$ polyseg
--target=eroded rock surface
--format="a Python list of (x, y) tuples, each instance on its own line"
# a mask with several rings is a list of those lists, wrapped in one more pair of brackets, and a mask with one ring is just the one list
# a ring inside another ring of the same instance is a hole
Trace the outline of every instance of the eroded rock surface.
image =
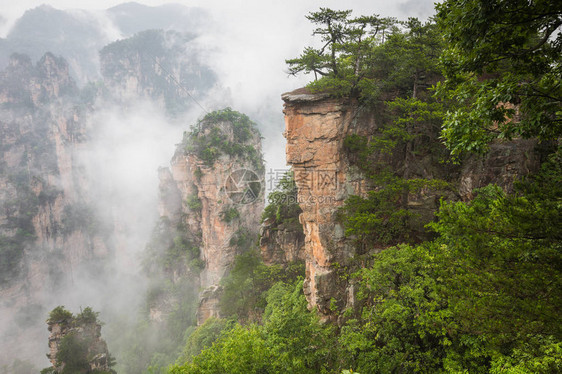
[[(220, 295), (220, 282), (233, 264), (235, 256), (252, 245), (258, 233), (261, 214), (264, 207), (263, 185), (264, 171), (261, 155), (261, 139), (257, 130), (249, 128), (249, 132), (242, 142), (236, 139), (236, 121), (224, 120), (204, 120), (199, 125), (198, 129), (186, 134), (183, 142), (175, 153), (169, 170), (161, 169), (161, 191), (167, 191), (163, 194), (160, 212), (185, 227), (200, 249), (200, 259), (203, 265), (199, 274), (200, 300), (198, 319), (199, 323), (211, 316), (219, 316), (218, 299)], [(205, 144), (212, 136), (219, 138), (223, 148)], [(230, 152), (224, 150), (231, 145), (240, 151)], [(217, 154), (211, 157), (206, 152), (210, 149)], [(201, 142), (206, 146), (198, 147)]]

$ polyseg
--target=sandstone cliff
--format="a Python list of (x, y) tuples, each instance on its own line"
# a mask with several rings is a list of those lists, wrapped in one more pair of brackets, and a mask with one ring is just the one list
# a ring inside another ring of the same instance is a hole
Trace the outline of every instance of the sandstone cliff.
[[(357, 258), (364, 252), (347, 236), (337, 213), (351, 195), (365, 196), (367, 191), (376, 187), (354, 164), (345, 149), (344, 142), (347, 136), (356, 134), (368, 137), (374, 135), (381, 124), (375, 109), (365, 109), (355, 102), (332, 98), (322, 94), (312, 94), (305, 89), (283, 94), (287, 144), (286, 148), (287, 162), (293, 168), (298, 191), (298, 201), (302, 209), (300, 219), (305, 235), (305, 248), (306, 274), (304, 289), (310, 307), (317, 309), (327, 320), (333, 317), (332, 308), (336, 305), (339, 309), (353, 307), (355, 300), (353, 286), (341, 273), (362, 265)], [(511, 189), (514, 179), (538, 168), (539, 157), (533, 142), (514, 141), (493, 144), (488, 155), (484, 158), (474, 156), (463, 161), (460, 166), (443, 164), (435, 154), (442, 151), (413, 152), (405, 149), (390, 155), (380, 154), (377, 161), (384, 163), (393, 170), (400, 170), (405, 178), (437, 179), (447, 181), (450, 187), (447, 191), (437, 194), (427, 190), (404, 196), (402, 203), (409, 209), (413, 210), (427, 222), (438, 207), (439, 196), (445, 196), (450, 199), (471, 199), (473, 189), (495, 182), (506, 189)], [(379, 246), (366, 249), (369, 254), (385, 248)], [(288, 251), (293, 251), (290, 245)]]
[(260, 216), (264, 206), (263, 187), (264, 170), (261, 153), (261, 138), (255, 126), (246, 116), (228, 109), (221, 111), (210, 113), (190, 132), (186, 133), (172, 160), (170, 169), (160, 169), (161, 193), (160, 215), (171, 221), (173, 225), (182, 227), (190, 241), (199, 248), (200, 271), (198, 275), (200, 292), (200, 304), (198, 310), (198, 322), (201, 323), (209, 317), (218, 315), (218, 297), (220, 293), (220, 282), (231, 266), (236, 255), (250, 246), (257, 236)]

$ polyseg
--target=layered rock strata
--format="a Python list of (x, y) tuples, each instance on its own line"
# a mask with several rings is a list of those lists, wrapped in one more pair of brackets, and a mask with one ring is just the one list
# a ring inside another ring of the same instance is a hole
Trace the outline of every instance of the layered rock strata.
[(330, 315), (330, 299), (339, 298), (345, 293), (345, 286), (339, 279), (332, 265), (337, 262), (346, 262), (354, 253), (353, 247), (346, 240), (343, 227), (336, 219), (336, 213), (350, 194), (361, 195), (365, 186), (361, 179), (355, 179), (342, 149), (344, 138), (355, 124), (356, 112), (354, 107), (339, 100), (300, 91), (282, 95), (285, 102), (284, 108), (286, 128), (284, 135), (287, 139), (286, 152), (288, 164), (292, 166), (298, 190), (298, 200), (303, 212), (300, 217), (305, 236), (305, 251), (306, 273), (304, 291), (311, 308), (316, 308), (324, 315)]

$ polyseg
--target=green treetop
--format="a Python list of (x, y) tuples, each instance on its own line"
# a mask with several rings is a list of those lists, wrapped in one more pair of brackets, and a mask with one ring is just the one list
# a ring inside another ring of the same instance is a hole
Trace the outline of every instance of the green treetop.
[(391, 18), (382, 18), (377, 15), (354, 18), (350, 18), (351, 10), (337, 11), (321, 7), (319, 12), (311, 12), (306, 18), (319, 27), (313, 31), (313, 35), (318, 35), (323, 44), (321, 48), (307, 47), (301, 55), (297, 58), (285, 60), (289, 67), (289, 74), (295, 75), (302, 72), (315, 74), (316, 79), (319, 75), (324, 78), (317, 88), (331, 91), (335, 94), (344, 95), (350, 94), (355, 95), (359, 93), (359, 83), (368, 70), (368, 61), (372, 53), (373, 46), (381, 43), (389, 33), (396, 31), (395, 25), (396, 21)]
[(485, 151), (489, 142), (495, 138), (534, 137), (544, 140), (555, 139), (562, 134), (562, 91), (561, 78), (562, 34), (559, 29), (562, 24), (562, 3), (554, 1), (500, 0), (469, 0), (460, 2), (449, 0), (437, 5), (437, 20), (449, 45), (442, 57), (442, 65), (446, 80), (438, 86), (438, 96), (455, 101), (456, 108), (446, 114), (442, 136), (454, 154), (459, 154), (463, 151)]

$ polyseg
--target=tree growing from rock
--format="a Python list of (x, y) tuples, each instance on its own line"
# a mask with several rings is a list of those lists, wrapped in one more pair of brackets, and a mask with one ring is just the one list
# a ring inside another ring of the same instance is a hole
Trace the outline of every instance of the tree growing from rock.
[(87, 307), (75, 316), (61, 305), (51, 310), (47, 322), (50, 333), (49, 342), (50, 353), (46, 356), (51, 360), (52, 366), (41, 371), (42, 374), (56, 373), (65, 374), (116, 374), (112, 368), (115, 363), (108, 350), (106, 342), (101, 337), (101, 323), (98, 319), (99, 313)]

